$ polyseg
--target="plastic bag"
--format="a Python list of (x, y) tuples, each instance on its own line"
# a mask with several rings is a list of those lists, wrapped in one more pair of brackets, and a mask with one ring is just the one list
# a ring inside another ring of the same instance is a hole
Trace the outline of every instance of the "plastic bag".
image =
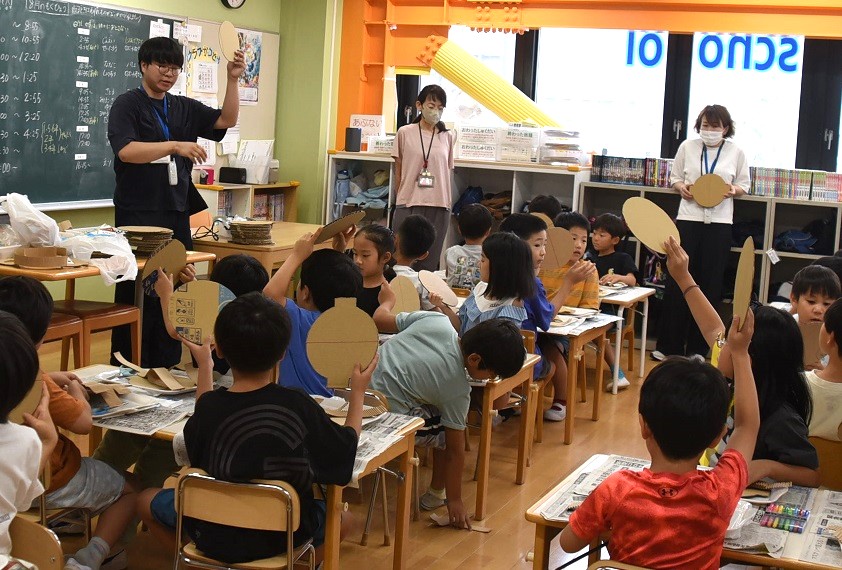
[[(70, 255), (75, 258), (88, 261), (92, 265), (98, 268), (105, 284), (110, 286), (118, 282), (136, 279), (138, 271), (136, 259), (127, 240), (124, 235), (112, 231), (94, 230), (81, 235), (76, 235), (65, 239), (60, 245), (67, 248)], [(91, 258), (93, 252), (98, 252), (111, 256), (107, 258)]]
[(32, 205), (27, 196), (15, 193), (11, 193), (0, 200), (0, 204), (5, 209), (9, 216), (11, 225), (20, 237), (22, 245), (41, 246), (56, 246), (60, 245), (61, 240), (57, 223), (51, 218), (38, 210)]

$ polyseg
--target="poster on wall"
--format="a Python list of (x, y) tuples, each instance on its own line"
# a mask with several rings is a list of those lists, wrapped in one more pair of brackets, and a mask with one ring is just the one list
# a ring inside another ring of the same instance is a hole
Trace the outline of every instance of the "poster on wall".
[(238, 29), (241, 48), (244, 54), (245, 64), (245, 69), (239, 79), (239, 96), (241, 105), (256, 105), (258, 101), (261, 58), (262, 46), (262, 32)]

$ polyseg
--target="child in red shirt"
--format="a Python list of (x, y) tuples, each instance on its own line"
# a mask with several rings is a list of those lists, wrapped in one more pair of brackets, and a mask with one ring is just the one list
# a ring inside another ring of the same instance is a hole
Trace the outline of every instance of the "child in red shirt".
[[(652, 460), (651, 467), (640, 472), (620, 471), (609, 476), (572, 515), (560, 538), (562, 549), (575, 553), (603, 534), (611, 532), (608, 547), (612, 559), (649, 568), (676, 568), (717, 569), (728, 524), (747, 482), (748, 474), (747, 460), (752, 457), (760, 421), (757, 397), (748, 350), (753, 330), (753, 315), (748, 310), (742, 330), (738, 332), (739, 318), (735, 317), (728, 338), (735, 379), (735, 427), (727, 449), (713, 471), (697, 471), (697, 461), (703, 450), (718, 442), (724, 433), (730, 397), (724, 377), (717, 369), (702, 361), (680, 357), (670, 358), (652, 370), (643, 385), (639, 405), (641, 432)], [(668, 254), (668, 267), (685, 296), (694, 318), (710, 343), (725, 329), (717, 314), (688, 272), (688, 257), (671, 237), (665, 247)]]

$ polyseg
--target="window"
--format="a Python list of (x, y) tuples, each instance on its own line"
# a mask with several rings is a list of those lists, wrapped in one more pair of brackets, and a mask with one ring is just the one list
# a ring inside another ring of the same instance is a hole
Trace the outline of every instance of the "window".
[(688, 120), (688, 137), (697, 136), (692, 129), (699, 112), (707, 105), (716, 103), (727, 107), (735, 124), (736, 135), (733, 140), (744, 151), (751, 166), (795, 168), (804, 45), (804, 37), (767, 35), (694, 33)]
[(659, 156), (661, 145), (667, 43), (668, 33), (662, 32), (615, 30), (542, 28), (538, 42), (536, 102), (565, 128), (580, 131), (584, 149), (601, 153), (604, 148), (609, 155), (636, 157)]
[[(516, 36), (511, 33), (495, 33), (471, 31), (467, 26), (451, 26), (448, 40), (453, 41), (507, 81), (511, 82), (514, 74), (515, 46)], [(493, 126), (503, 125), (506, 123), (433, 69), (429, 75), (420, 76), (420, 88), (430, 84), (437, 84), (444, 88), (448, 97), (448, 104), (444, 111), (442, 121), (460, 124), (469, 124)]]

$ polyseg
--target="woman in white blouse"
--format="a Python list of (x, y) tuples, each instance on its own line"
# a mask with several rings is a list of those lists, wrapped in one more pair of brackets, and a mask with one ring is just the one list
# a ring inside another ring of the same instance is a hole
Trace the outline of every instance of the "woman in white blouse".
[[(690, 257), (690, 272), (703, 292), (715, 307), (721, 299), (724, 275), (732, 241), (733, 199), (746, 193), (750, 186), (749, 168), (744, 152), (730, 140), (736, 131), (729, 111), (721, 105), (708, 105), (699, 114), (694, 127), (700, 138), (684, 141), (677, 151), (670, 177), (672, 188), (682, 196), (676, 223), (680, 234), (682, 246)], [(710, 349), (692, 318), (683, 297), (685, 293), (670, 279), (667, 284), (659, 330), (656, 357), (672, 355), (706, 355)], [(727, 188), (722, 202), (711, 208), (702, 207), (693, 199), (692, 188), (698, 177), (714, 172), (726, 182)]]

